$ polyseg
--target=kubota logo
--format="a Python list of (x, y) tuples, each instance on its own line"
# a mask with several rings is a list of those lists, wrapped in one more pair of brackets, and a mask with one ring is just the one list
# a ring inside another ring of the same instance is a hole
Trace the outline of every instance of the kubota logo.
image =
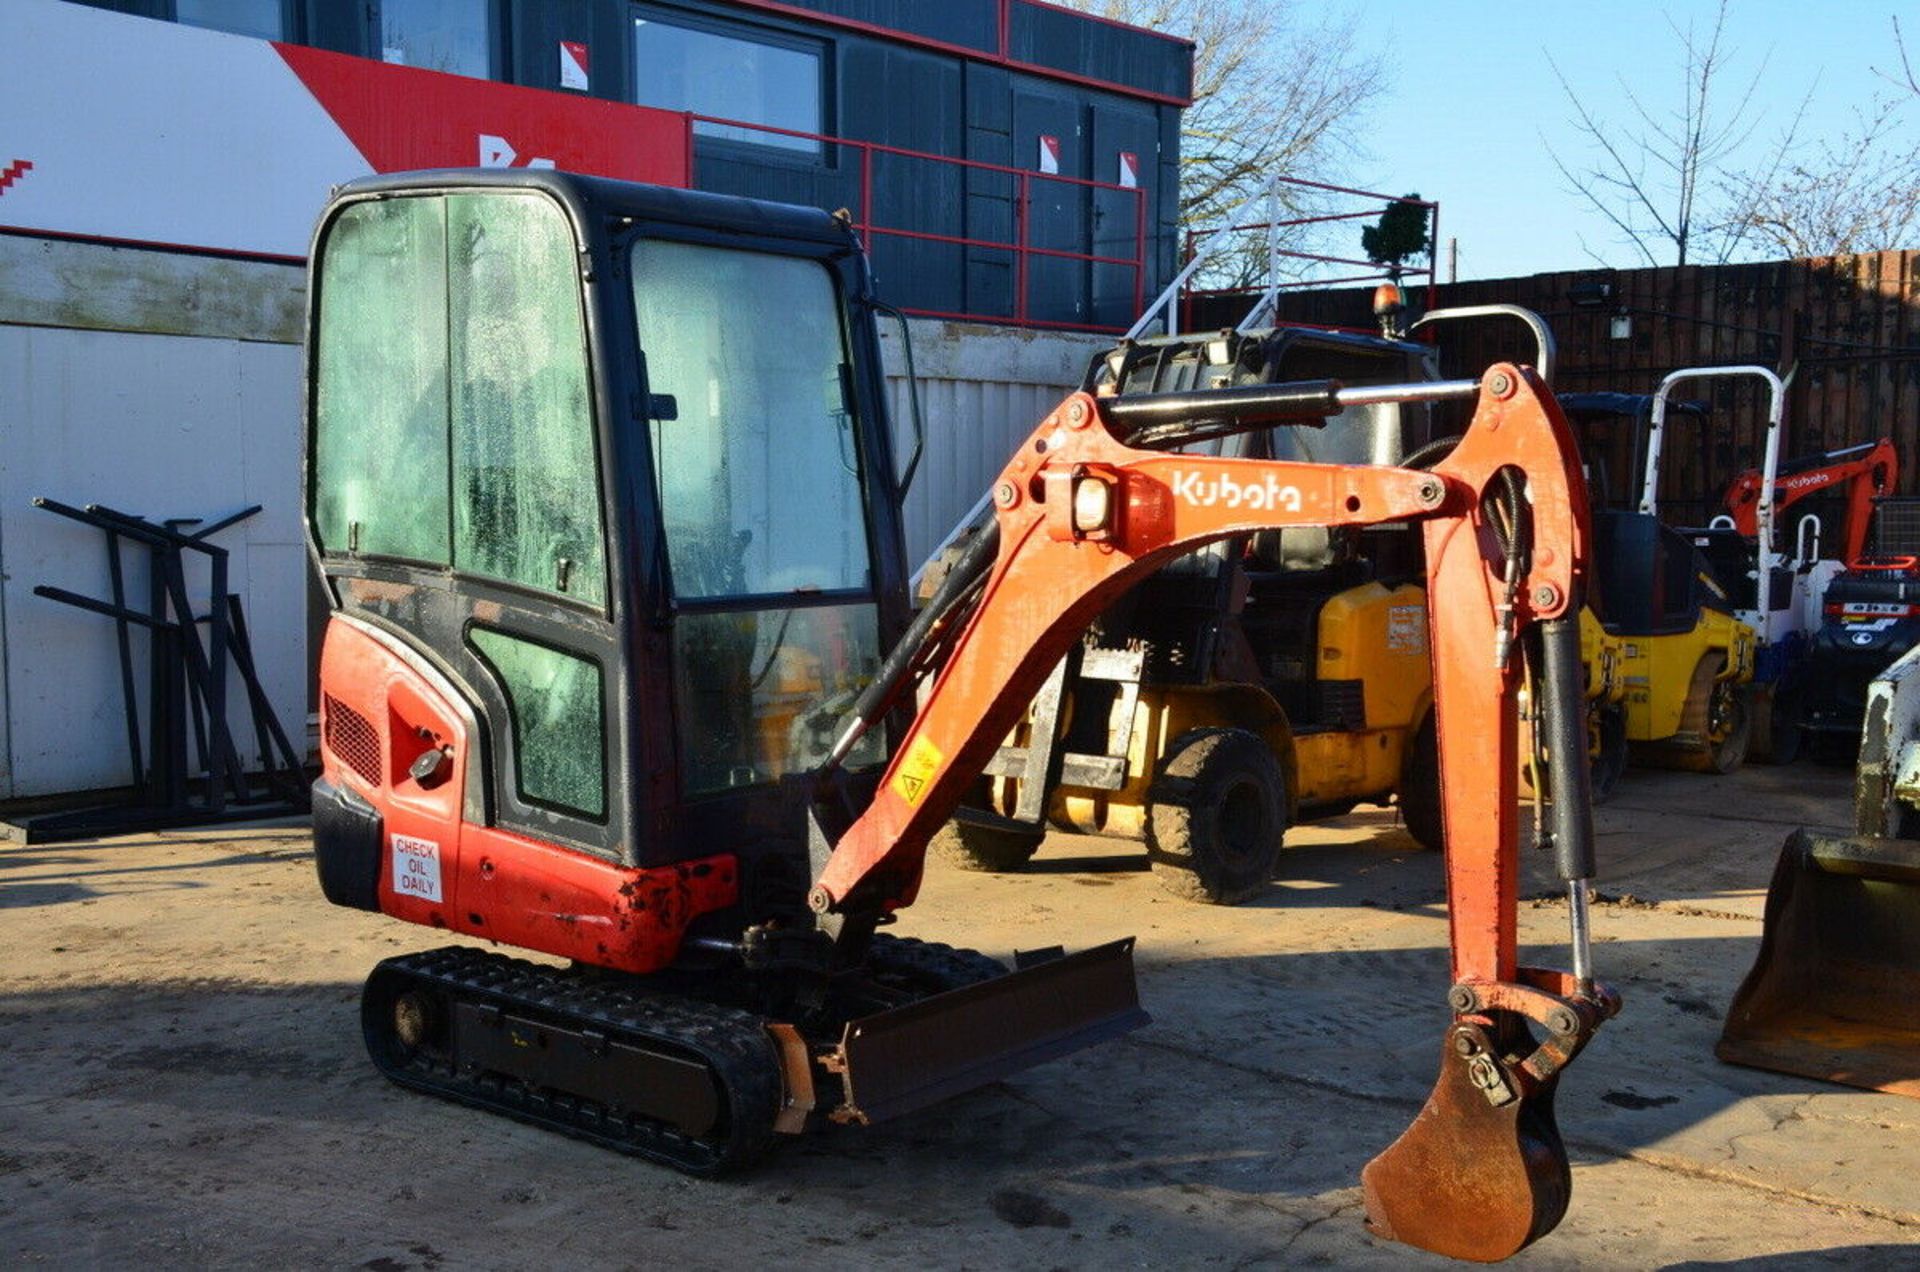
[(556, 165), (551, 158), (529, 158), (523, 162), (519, 161), (517, 151), (504, 137), (487, 134), (478, 134), (478, 166), (485, 168), (506, 168), (519, 167), (553, 169)]
[(1230, 509), (1246, 509), (1250, 511), (1278, 511), (1299, 512), (1302, 507), (1302, 494), (1297, 487), (1283, 484), (1270, 473), (1257, 481), (1243, 483), (1226, 474), (1209, 478), (1196, 470), (1173, 473), (1170, 483), (1174, 496), (1193, 506), (1210, 507), (1223, 504)]

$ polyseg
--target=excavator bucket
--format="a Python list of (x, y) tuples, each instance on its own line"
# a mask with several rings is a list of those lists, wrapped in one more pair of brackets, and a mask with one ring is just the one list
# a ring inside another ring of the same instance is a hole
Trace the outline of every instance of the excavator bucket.
[(1873, 836), (1825, 837), (1798, 830), (1785, 841), (1769, 890), (1762, 943), (1757, 961), (1734, 998), (1716, 1054), (1724, 1061), (1920, 1098), (1920, 841)]
[(832, 1115), (835, 1121), (867, 1123), (888, 1119), (1143, 1026), (1151, 1021), (1139, 1003), (1132, 956), (1134, 940), (1130, 937), (1063, 957), (1056, 951), (1023, 962), (1021, 970), (847, 1023), (839, 1047), (826, 1064), (841, 1077), (843, 1099)]
[(1442, 1054), (1441, 1073), (1424, 1107), (1402, 1136), (1363, 1169), (1362, 1180), (1368, 1226), (1381, 1236), (1459, 1259), (1488, 1263), (1508, 1258), (1559, 1224), (1571, 1196), (1571, 1170), (1553, 1111), (1554, 1079), (1534, 1086), (1515, 1071), (1484, 1029), (1465, 1021), (1452, 1032)]

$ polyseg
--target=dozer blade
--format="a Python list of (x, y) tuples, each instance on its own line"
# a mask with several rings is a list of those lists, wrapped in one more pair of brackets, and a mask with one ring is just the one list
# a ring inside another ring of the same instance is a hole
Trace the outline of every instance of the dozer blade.
[(832, 1116), (839, 1121), (877, 1122), (929, 1104), (1143, 1026), (1151, 1020), (1139, 1004), (1130, 937), (847, 1023), (839, 1048), (827, 1065), (841, 1074), (845, 1100)]
[(1769, 890), (1759, 958), (1734, 998), (1716, 1053), (1724, 1061), (1920, 1098), (1920, 842), (1876, 837), (1822, 837), (1798, 830), (1785, 841)]
[(1425, 1105), (1405, 1132), (1362, 1170), (1367, 1225), (1382, 1236), (1456, 1259), (1484, 1262), (1503, 1260), (1553, 1229), (1565, 1213), (1571, 1192), (1570, 1166), (1552, 1109), (1557, 1077), (1531, 1083), (1481, 1026), (1463, 1020), (1450, 1030), (1443, 1049), (1441, 1073)]

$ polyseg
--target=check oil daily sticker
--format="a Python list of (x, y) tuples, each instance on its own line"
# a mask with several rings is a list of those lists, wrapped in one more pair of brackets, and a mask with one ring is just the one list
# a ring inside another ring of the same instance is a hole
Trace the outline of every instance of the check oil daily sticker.
[(440, 847), (435, 841), (395, 834), (390, 837), (392, 861), (392, 890), (397, 894), (434, 902), (443, 901)]

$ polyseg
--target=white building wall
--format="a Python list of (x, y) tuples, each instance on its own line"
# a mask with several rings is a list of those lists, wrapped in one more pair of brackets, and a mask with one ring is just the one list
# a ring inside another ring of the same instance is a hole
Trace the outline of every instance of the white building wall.
[[(124, 785), (131, 780), (113, 621), (32, 594), (44, 583), (98, 598), (110, 595), (103, 533), (31, 505), (37, 495), (81, 507), (94, 502), (154, 519), (178, 516), (218, 517), (257, 502), (263, 511), (212, 540), (230, 550), (228, 588), (242, 598), (261, 680), (283, 727), (299, 746), (306, 734), (305, 561), (298, 510), (300, 353), (297, 346), (239, 340), (0, 325), (0, 382), (9, 386), (9, 406), (0, 453), (0, 632), (5, 648), (0, 799)], [(229, 686), (233, 738), (249, 767), (260, 759), (238, 675)], [(128, 547), (122, 554), (134, 608), (146, 608), (145, 551)], [(189, 590), (199, 604), (206, 600), (207, 569), (189, 553)], [(146, 636), (138, 631), (132, 640), (145, 724)]]

